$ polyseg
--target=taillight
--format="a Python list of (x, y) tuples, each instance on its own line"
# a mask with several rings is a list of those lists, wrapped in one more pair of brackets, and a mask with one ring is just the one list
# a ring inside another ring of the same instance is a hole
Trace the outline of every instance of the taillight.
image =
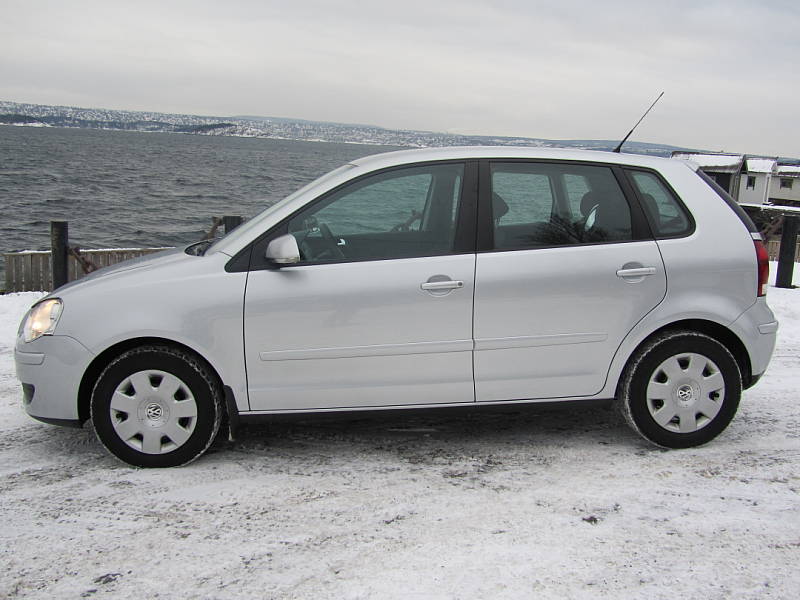
[(769, 275), (769, 257), (767, 249), (762, 240), (758, 239), (754, 239), (754, 243), (756, 252), (757, 260), (758, 282), (758, 296), (765, 296), (766, 293)]

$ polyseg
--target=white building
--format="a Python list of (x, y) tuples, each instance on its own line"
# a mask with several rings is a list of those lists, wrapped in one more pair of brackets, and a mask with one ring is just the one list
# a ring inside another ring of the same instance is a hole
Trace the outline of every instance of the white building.
[(699, 166), (701, 170), (714, 180), (733, 197), (737, 198), (739, 194), (739, 185), (745, 159), (744, 155), (734, 154), (694, 153), (674, 151), (671, 157), (691, 161)]
[(695, 153), (675, 151), (671, 157), (691, 161), (733, 196), (740, 204), (759, 205), (770, 204), (800, 207), (800, 165), (780, 165), (777, 158), (749, 157), (745, 155), (714, 153)]
[(749, 204), (763, 204), (769, 201), (771, 182), (776, 171), (777, 163), (776, 159), (752, 158), (747, 158), (740, 179), (739, 187), (738, 202)]
[(769, 201), (775, 204), (781, 204), (795, 206), (800, 206), (800, 166), (778, 165), (771, 179), (769, 189)]

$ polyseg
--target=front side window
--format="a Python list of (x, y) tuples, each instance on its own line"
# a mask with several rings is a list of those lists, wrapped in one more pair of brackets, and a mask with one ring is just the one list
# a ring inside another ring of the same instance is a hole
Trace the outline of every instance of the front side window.
[(793, 182), (791, 178), (781, 178), (780, 181), (780, 188), (787, 189), (792, 189), (792, 186)]
[(629, 171), (631, 177), (639, 192), (643, 207), (656, 237), (663, 237), (681, 235), (687, 233), (692, 226), (686, 213), (672, 193), (661, 181), (658, 177), (651, 173), (642, 171)]
[(756, 176), (747, 176), (746, 188), (749, 189), (755, 189), (756, 180)]
[(516, 249), (632, 240), (632, 232), (630, 208), (611, 169), (607, 167), (548, 163), (495, 163), (491, 165), (492, 210), (495, 249)]
[(447, 254), (453, 250), (457, 214), (463, 176), (463, 163), (419, 166), (392, 170), (361, 179), (316, 202), (290, 219), (287, 231), (297, 239), (302, 262), (311, 263), (385, 259)]

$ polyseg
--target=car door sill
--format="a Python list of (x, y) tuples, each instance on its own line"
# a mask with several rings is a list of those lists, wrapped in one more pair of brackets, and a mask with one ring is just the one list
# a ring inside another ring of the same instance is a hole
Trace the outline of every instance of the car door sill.
[(278, 419), (325, 419), (329, 418), (354, 419), (371, 416), (381, 417), (390, 414), (400, 414), (429, 413), (451, 411), (455, 414), (467, 411), (499, 411), (513, 412), (517, 410), (544, 410), (594, 405), (601, 406), (611, 403), (614, 399), (604, 398), (572, 398), (550, 399), (532, 399), (479, 402), (469, 402), (454, 404), (416, 405), (399, 406), (309, 409), (294, 410), (290, 409), (250, 411), (238, 413), (242, 424), (263, 422)]

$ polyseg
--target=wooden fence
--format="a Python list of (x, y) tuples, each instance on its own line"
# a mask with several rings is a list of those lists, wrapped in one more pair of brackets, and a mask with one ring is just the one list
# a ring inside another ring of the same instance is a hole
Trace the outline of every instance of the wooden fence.
[[(51, 251), (29, 251), (5, 253), (5, 292), (34, 291), (50, 291), (52, 287), (52, 270)], [(99, 268), (119, 263), (123, 261), (161, 251), (168, 248), (138, 248), (128, 249), (81, 250), (80, 254)], [(84, 277), (85, 273), (74, 256), (70, 255), (68, 259), (68, 282)]]
[[(50, 291), (52, 287), (52, 272), (51, 251), (25, 251), (4, 254), (5, 262), (5, 292), (36, 291)], [(167, 248), (139, 248), (131, 249), (82, 250), (81, 254), (99, 268), (112, 265), (126, 260), (161, 251)], [(72, 281), (80, 278), (85, 275), (76, 258), (70, 254), (68, 258), (68, 280)], [(767, 243), (770, 260), (777, 260), (781, 240), (772, 240)], [(800, 241), (796, 245), (795, 262), (800, 262)]]
[[(767, 248), (770, 260), (774, 261), (778, 260), (778, 256), (781, 242), (779, 238), (775, 240), (771, 240), (767, 242)], [(797, 241), (795, 249), (795, 262), (800, 262), (800, 241)]]

